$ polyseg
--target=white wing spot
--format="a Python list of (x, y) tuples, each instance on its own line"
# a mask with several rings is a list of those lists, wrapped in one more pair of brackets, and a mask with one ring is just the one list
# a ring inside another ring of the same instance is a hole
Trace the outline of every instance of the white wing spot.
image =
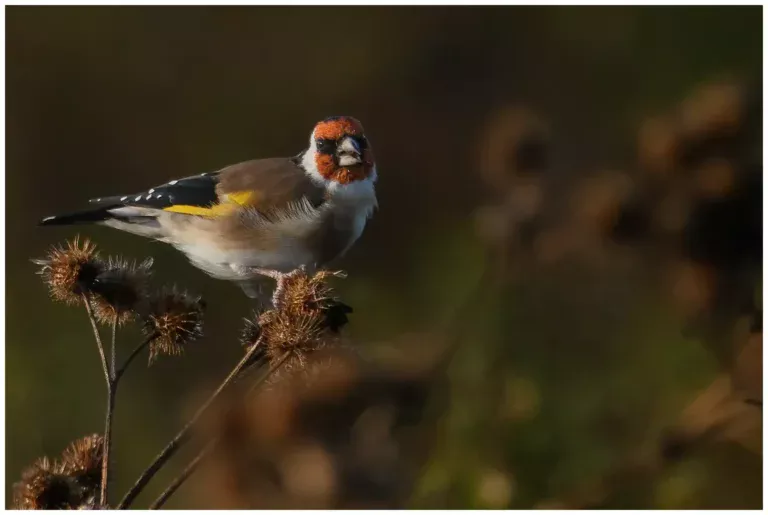
[(168, 185), (174, 186), (173, 185), (177, 184), (178, 181), (177, 180), (173, 180), (168, 183)]
[(120, 201), (124, 201), (128, 199), (128, 196), (124, 196), (120, 198)]
[(141, 199), (141, 195), (137, 196), (134, 200), (135, 201), (140, 201)]
[(150, 194), (154, 193), (155, 189), (154, 191), (154, 188), (151, 189), (147, 192)]
[(150, 200), (152, 198), (152, 194), (151, 193), (147, 195), (146, 198), (148, 200)]

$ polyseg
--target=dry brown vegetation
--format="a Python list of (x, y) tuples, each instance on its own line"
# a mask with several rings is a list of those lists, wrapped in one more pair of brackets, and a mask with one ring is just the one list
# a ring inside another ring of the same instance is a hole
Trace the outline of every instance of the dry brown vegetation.
[[(83, 305), (88, 313), (105, 375), (108, 399), (104, 435), (93, 435), (74, 442), (63, 452), (61, 459), (53, 461), (44, 456), (22, 473), (22, 479), (14, 486), (14, 507), (22, 509), (74, 509), (129, 508), (146, 485), (189, 438), (198, 421), (211, 410), (225, 392), (229, 394), (235, 383), (251, 383), (247, 393), (251, 396), (268, 378), (274, 386), (283, 376), (312, 375), (315, 365), (309, 363), (309, 356), (318, 350), (332, 348), (352, 309), (336, 300), (327, 279), (343, 274), (325, 271), (309, 274), (302, 269), (292, 273), (273, 299), (274, 305), (246, 320), (243, 345), (244, 355), (216, 390), (196, 411), (194, 415), (148, 467), (118, 504), (109, 495), (110, 478), (115, 468), (109, 459), (113, 421), (119, 381), (134, 358), (147, 348), (149, 365), (160, 355), (181, 356), (185, 347), (202, 336), (205, 303), (200, 298), (167, 286), (150, 294), (149, 283), (152, 261), (148, 260), (138, 265), (121, 257), (103, 259), (92, 242), (76, 238), (65, 245), (52, 248), (46, 258), (35, 261), (53, 299), (72, 305)], [(139, 322), (145, 337), (118, 367), (117, 329), (133, 320)], [(153, 509), (159, 507), (187, 477), (181, 476), (167, 492), (152, 504)], [(98, 324), (111, 327), (111, 346), (105, 347)], [(212, 448), (216, 441), (212, 436), (204, 448)]]

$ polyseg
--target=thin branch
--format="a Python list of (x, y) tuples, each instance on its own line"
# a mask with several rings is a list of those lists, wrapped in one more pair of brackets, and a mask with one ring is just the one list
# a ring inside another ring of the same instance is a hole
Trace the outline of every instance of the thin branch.
[(102, 506), (107, 506), (108, 500), (108, 491), (109, 471), (111, 446), (112, 424), (116, 394), (116, 390), (113, 383), (109, 385), (108, 392), (108, 399), (104, 435), (103, 452), (101, 482), (101, 492), (100, 501)]
[(116, 337), (118, 321), (118, 313), (115, 312), (112, 325), (111, 351), (110, 358), (110, 377), (108, 381), (108, 399), (105, 423), (102, 464), (101, 489), (100, 502), (102, 506), (108, 506), (109, 469), (112, 443), (112, 425), (115, 406), (116, 394), (115, 366), (116, 356)]
[(137, 357), (144, 348), (146, 347), (155, 339), (156, 335), (152, 334), (139, 344), (132, 352), (121, 366), (120, 368), (116, 370), (115, 376), (115, 383), (117, 383), (135, 357)]
[[(176, 491), (197, 469), (202, 460), (210, 454), (214, 449), (218, 442), (218, 438), (214, 438), (205, 445), (205, 446), (187, 466), (181, 474), (175, 478), (161, 495), (150, 505), (149, 509), (158, 509), (164, 505), (167, 501)], [(273, 373), (279, 369), (290, 355), (290, 352), (286, 352), (277, 362), (273, 364), (267, 372), (250, 386), (247, 395), (249, 395), (268, 379)]]
[(118, 320), (118, 313), (116, 309), (115, 312), (112, 327), (111, 349), (110, 360), (110, 374), (113, 381), (115, 376), (116, 360), (116, 339)]
[(260, 338), (247, 352), (215, 391), (163, 450), (159, 453), (153, 461), (144, 471), (133, 486), (126, 494), (116, 509), (127, 509), (155, 475), (189, 438), (190, 431), (194, 425), (220, 395), (233, 381), (250, 361), (259, 348), (262, 340)]
[[(87, 313), (92, 326), (102, 364), (103, 370), (105, 377), (107, 389), (107, 410), (105, 423), (104, 446), (104, 455), (102, 461), (101, 488), (100, 500), (102, 505), (105, 505), (107, 501), (107, 487), (109, 463), (109, 457), (112, 415), (115, 391), (111, 375), (104, 348), (93, 312), (89, 295), (84, 293), (82, 295)], [(114, 329), (113, 331), (113, 357), (114, 355)]]
[(149, 506), (150, 511), (161, 508), (165, 503), (176, 491), (197, 469), (199, 465), (215, 448), (218, 442), (216, 437), (207, 444), (187, 466), (181, 474), (175, 478), (161, 495)]
[(240, 380), (247, 377), (256, 370), (260, 370), (267, 361), (266, 351), (262, 348), (261, 353), (255, 353), (250, 361), (241, 371), (236, 380)]
[(262, 384), (275, 372), (281, 367), (291, 354), (291, 351), (285, 353), (280, 357), (278, 361), (272, 364), (266, 374), (253, 383), (248, 390), (247, 395), (250, 395)]
[(82, 294), (86, 310), (88, 314), (92, 327), (97, 344), (107, 384), (109, 385), (110, 381), (110, 376), (104, 349), (91, 305), (90, 298), (87, 294)]

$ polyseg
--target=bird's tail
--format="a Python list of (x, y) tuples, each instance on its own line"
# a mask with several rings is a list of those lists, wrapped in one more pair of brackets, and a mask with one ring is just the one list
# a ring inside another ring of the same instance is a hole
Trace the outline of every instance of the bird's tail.
[(115, 205), (80, 211), (47, 217), (42, 219), (38, 224), (42, 226), (55, 225), (65, 225), (82, 224), (103, 222), (113, 217), (109, 210), (122, 207), (118, 205)]
[(59, 215), (46, 217), (38, 223), (42, 226), (67, 225), (97, 223), (142, 236), (154, 238), (161, 238), (164, 234), (157, 217), (164, 211), (158, 209), (120, 204), (109, 204), (86, 210)]

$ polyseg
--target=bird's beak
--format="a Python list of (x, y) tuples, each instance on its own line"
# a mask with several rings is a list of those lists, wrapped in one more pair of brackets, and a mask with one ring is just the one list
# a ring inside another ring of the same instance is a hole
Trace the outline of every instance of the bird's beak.
[(362, 152), (358, 143), (352, 137), (345, 137), (339, 144), (337, 147), (337, 153), (339, 161), (339, 165), (346, 167), (362, 164), (362, 157), (361, 159)]

